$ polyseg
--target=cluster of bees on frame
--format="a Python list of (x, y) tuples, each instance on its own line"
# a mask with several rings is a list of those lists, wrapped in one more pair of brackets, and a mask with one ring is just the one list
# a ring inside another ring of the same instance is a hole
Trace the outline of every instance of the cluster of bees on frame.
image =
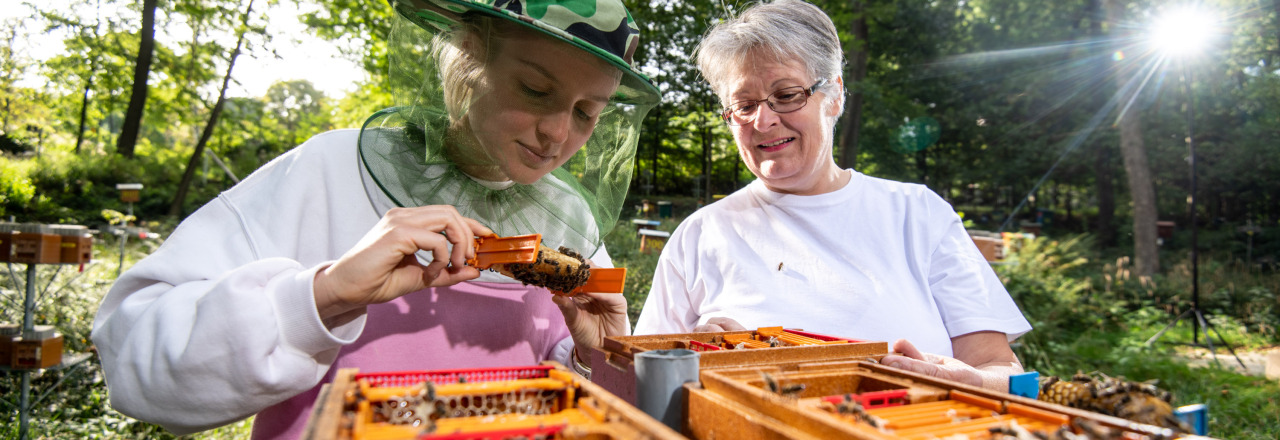
[(559, 258), (550, 249), (540, 245), (536, 261), (530, 264), (506, 264), (507, 269), (511, 271), (511, 276), (517, 280), (529, 285), (541, 286), (558, 292), (571, 292), (586, 283), (590, 275), (590, 269), (586, 263), (585, 257), (569, 248), (561, 246), (556, 250), (565, 257)]
[[(1173, 414), (1171, 394), (1156, 387), (1154, 381), (1134, 382), (1095, 372), (1090, 374), (1078, 373), (1067, 381), (1051, 375), (1042, 379), (1039, 400), (1122, 418), (1141, 423), (1165, 427), (1181, 433), (1191, 432), (1191, 428)], [(1024, 429), (1016, 424), (990, 427), (990, 438), (997, 440), (1050, 440), (1125, 439), (1125, 432), (1107, 427), (1087, 419), (1073, 418), (1069, 425), (1049, 433)], [(867, 412), (861, 403), (846, 395), (844, 401), (835, 405), (835, 412), (877, 429), (882, 427), (883, 421)], [(768, 373), (761, 371), (764, 389), (784, 397), (797, 398), (805, 389), (805, 384), (782, 384)]]
[(1111, 377), (1099, 372), (1094, 372), (1089, 374), (1079, 373), (1067, 380), (1052, 376), (1041, 378), (1039, 400), (1117, 417), (1141, 423), (1169, 428), (1181, 432), (1191, 432), (1191, 428), (1174, 415), (1171, 393), (1158, 388), (1155, 381), (1139, 382), (1128, 381), (1121, 377)]
[(1128, 439), (1125, 432), (1109, 428), (1089, 420), (1075, 418), (1070, 423), (1074, 430), (1066, 425), (1051, 433), (1045, 433), (1037, 431), (1030, 431), (1015, 424), (1014, 425), (993, 427), (989, 429), (992, 440), (1121, 440)]
[(423, 389), (416, 394), (407, 396), (397, 397), (390, 399), (378, 408), (378, 412), (391, 424), (398, 425), (405, 425), (420, 428), (423, 433), (431, 433), (435, 431), (435, 420), (445, 416), (446, 410), (436, 398), (435, 387), (432, 382), (426, 381)]

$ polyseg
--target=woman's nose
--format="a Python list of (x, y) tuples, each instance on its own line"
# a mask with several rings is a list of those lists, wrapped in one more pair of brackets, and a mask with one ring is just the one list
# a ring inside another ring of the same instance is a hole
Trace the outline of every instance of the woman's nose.
[(755, 119), (752, 122), (753, 127), (758, 131), (766, 131), (779, 122), (779, 114), (774, 111), (770, 106), (761, 104), (757, 107)]
[(540, 118), (537, 129), (541, 140), (548, 143), (559, 145), (566, 141), (570, 129), (571, 119), (570, 111), (561, 111), (545, 114)]

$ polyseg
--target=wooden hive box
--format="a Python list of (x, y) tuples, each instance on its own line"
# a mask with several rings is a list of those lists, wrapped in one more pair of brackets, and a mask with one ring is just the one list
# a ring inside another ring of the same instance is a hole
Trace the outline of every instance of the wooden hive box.
[(302, 438), (317, 440), (433, 440), (542, 438), (553, 439), (648, 439), (663, 440), (684, 438), (670, 428), (555, 362), (545, 362), (541, 366), (360, 374), (357, 369), (340, 369), (332, 383), (323, 385)]
[(0, 262), (12, 262), (12, 256), (13, 240), (14, 232), (8, 224), (0, 224)]
[[(930, 377), (865, 361), (853, 361), (717, 369), (700, 372), (700, 384), (686, 384), (688, 406), (686, 434), (695, 439), (856, 439), (863, 440), (960, 438), (989, 439), (994, 429), (1051, 435), (1060, 429), (1079, 431), (1088, 429), (1126, 439), (1149, 440), (1181, 437), (1171, 430)], [(861, 397), (894, 394), (894, 397), (868, 402)], [(855, 400), (869, 403), (854, 405)], [(1180, 438), (1204, 438), (1187, 435)]]
[(636, 376), (634, 366), (634, 357), (637, 353), (652, 350), (689, 349), (700, 352), (699, 369), (704, 370), (735, 367), (792, 364), (806, 362), (836, 361), (862, 359), (879, 359), (889, 352), (887, 342), (866, 341), (816, 334), (790, 329), (784, 332), (830, 342), (826, 344), (808, 345), (787, 345), (765, 348), (708, 350), (708, 346), (721, 346), (727, 337), (744, 336), (758, 339), (761, 331), (783, 331), (780, 326), (752, 331), (718, 332), (606, 337), (603, 346), (591, 352), (592, 381), (634, 405), (636, 401)]
[(52, 229), (60, 238), (60, 245), (59, 262), (65, 264), (80, 264), (89, 262), (91, 260), (92, 248), (92, 237), (85, 226), (73, 225), (49, 225)]
[(10, 367), (14, 369), (39, 369), (52, 367), (61, 363), (63, 352), (63, 335), (54, 333), (51, 337), (38, 339), (21, 337), (13, 338), (11, 344), (11, 354)]
[(32, 224), (17, 224), (11, 237), (12, 249), (10, 260), (14, 262), (32, 264), (56, 264), (61, 262), (61, 248), (62, 238), (54, 233), (52, 229), (46, 225)]

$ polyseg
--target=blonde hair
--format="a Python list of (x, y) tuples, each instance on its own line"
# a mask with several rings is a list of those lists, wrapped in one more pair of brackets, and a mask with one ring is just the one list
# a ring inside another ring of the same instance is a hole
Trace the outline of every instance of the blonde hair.
[(440, 62), (440, 73), (444, 102), (451, 121), (457, 123), (467, 112), (471, 103), (475, 97), (475, 91), (482, 76), (486, 62), (498, 52), (501, 38), (505, 35), (491, 18), (468, 13), (452, 31), (439, 34), (432, 41), (433, 50), (437, 52)]

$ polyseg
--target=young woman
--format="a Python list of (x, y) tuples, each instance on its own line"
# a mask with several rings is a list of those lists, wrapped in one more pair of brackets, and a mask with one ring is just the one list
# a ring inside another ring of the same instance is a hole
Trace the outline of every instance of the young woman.
[(657, 90), (631, 63), (639, 32), (619, 0), (542, 1), (392, 0), (399, 20), (389, 41), (394, 92), (401, 106), (376, 113), (361, 129), (323, 133), (273, 161), (187, 218), (157, 252), (137, 264), (117, 281), (100, 307), (92, 336), (102, 358), (113, 407), (127, 415), (161, 425), (178, 434), (206, 430), (254, 415), (254, 438), (297, 438), (320, 386), (339, 368), (357, 367), (364, 371), (512, 366), (555, 360), (589, 374), (578, 353), (601, 343), (603, 336), (629, 333), (625, 302), (620, 295), (585, 293), (570, 298), (465, 265), (476, 236), (542, 233), (544, 245), (574, 249), (598, 266), (612, 265), (600, 239), (615, 222), (630, 178), (640, 119), (657, 100)]

